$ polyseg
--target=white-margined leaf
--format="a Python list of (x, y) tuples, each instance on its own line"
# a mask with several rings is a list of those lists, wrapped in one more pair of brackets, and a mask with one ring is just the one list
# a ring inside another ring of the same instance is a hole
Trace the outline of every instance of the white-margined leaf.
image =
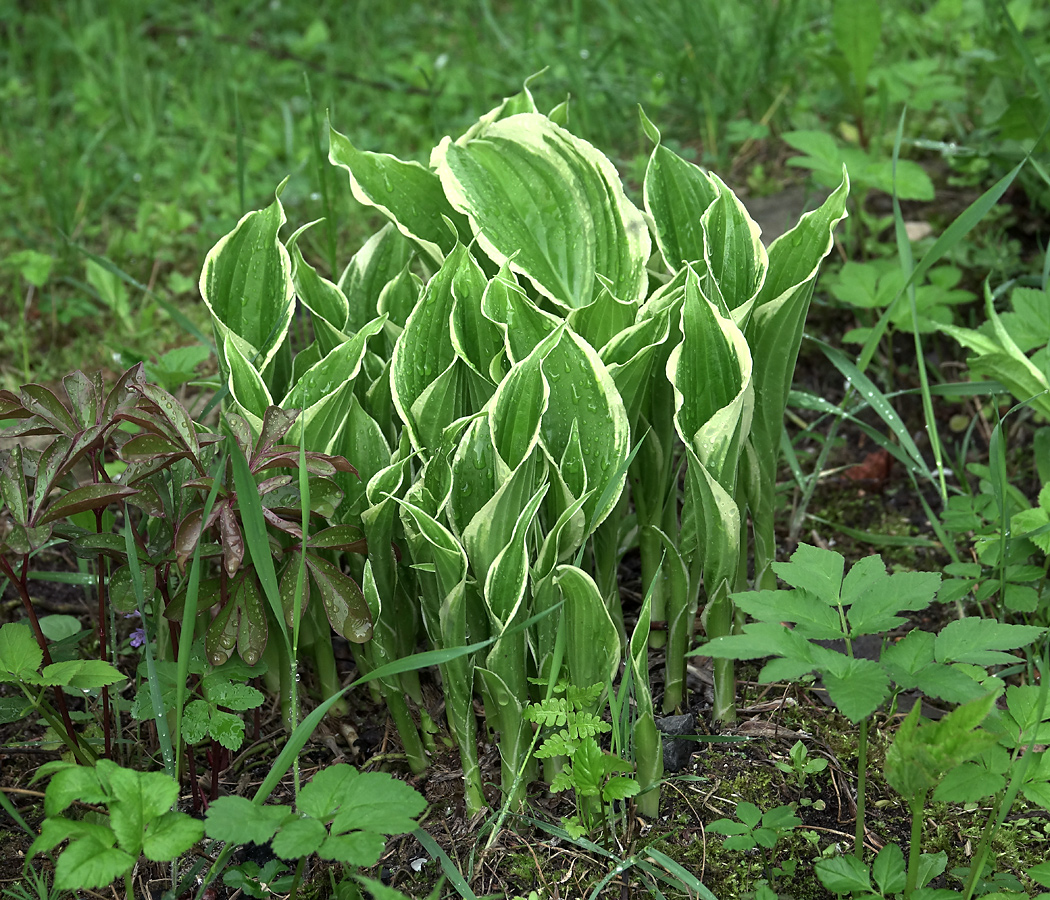
[(608, 288), (604, 287), (596, 294), (594, 301), (587, 306), (570, 311), (567, 317), (572, 329), (595, 348), (602, 348), (611, 340), (635, 323), (638, 303), (619, 301)]
[(518, 284), (508, 264), (504, 263), (498, 273), (488, 284), (482, 299), (481, 312), (486, 319), (493, 323), (502, 336), (506, 352), (506, 359), (512, 364), (519, 362), (529, 355), (537, 345), (560, 326), (562, 320), (538, 308)]
[(606, 277), (614, 294), (626, 302), (639, 302), (647, 287), (646, 263), (650, 249), (649, 231), (640, 212), (627, 199), (614, 166), (597, 149), (536, 113), (524, 113), (496, 121), (484, 130), (484, 137), (461, 145), (445, 138), (432, 154), (431, 162), (452, 205), (469, 218), (480, 247), (499, 265), (510, 259), (511, 268), (528, 276), (540, 292), (566, 309), (587, 306), (602, 287), (595, 275)]
[(228, 383), (231, 395), (238, 409), (251, 426), (254, 433), (259, 434), (266, 409), (274, 403), (264, 380), (253, 364), (246, 359), (233, 335), (227, 333), (223, 347), (223, 353), (228, 369)]
[(348, 337), (344, 331), (349, 315), (349, 304), (341, 289), (334, 283), (322, 277), (304, 259), (298, 245), (298, 238), (317, 221), (296, 230), (286, 243), (292, 264), (291, 275), (296, 294), (310, 312), (316, 340), (320, 344), (322, 353), (327, 353)]
[(368, 239), (347, 265), (339, 279), (338, 286), (348, 300), (348, 317), (342, 330), (351, 333), (357, 331), (378, 314), (378, 301), (384, 287), (404, 269), (414, 256), (413, 245), (389, 222)]
[(330, 128), (329, 161), (348, 170), (352, 194), (358, 202), (375, 208), (386, 216), (402, 234), (416, 241), (439, 266), (457, 242), (443, 219), (452, 221), (461, 237), (469, 241), (470, 231), (465, 219), (452, 209), (442, 190), (442, 186), (434, 172), (415, 162), (402, 161), (391, 155), (357, 150), (345, 136)]
[[(451, 337), (450, 322), (456, 303), (456, 295), (475, 290), (480, 297), (487, 283), (482, 272), (463, 244), (457, 244), (438, 271), (428, 283), (421, 299), (411, 314), (394, 348), (391, 364), (391, 386), (393, 403), (406, 427), (414, 447), (426, 446), (422, 433), (423, 424), (413, 412), (423, 393), (443, 375), (447, 380), (458, 378), (459, 372), (448, 372), (458, 358)], [(432, 421), (426, 426), (430, 438), (459, 416), (446, 417), (446, 421)], [(457, 383), (441, 385), (443, 391), (461, 385)], [(459, 397), (455, 397), (451, 409), (459, 409)], [(466, 408), (460, 415), (478, 410)], [(436, 400), (440, 403), (447, 399), (438, 395)]]
[(730, 311), (748, 307), (757, 295), (765, 279), (768, 263), (767, 253), (760, 239), (761, 231), (732, 190), (713, 174), (710, 179), (717, 185), (719, 195), (702, 216), (702, 225), (706, 240), (704, 257)]
[(278, 238), (279, 230), (286, 220), (279, 198), (279, 187), (274, 202), (267, 208), (250, 212), (241, 218), (234, 230), (222, 238), (207, 254), (200, 278), (200, 292), (212, 316), (221, 349), (229, 335), (234, 335), (239, 352), (260, 371), (264, 370), (285, 339), (292, 315), (294, 291), (291, 276), (291, 261), (287, 250)]
[(358, 377), (369, 339), (382, 331), (386, 316), (381, 316), (369, 323), (356, 334), (340, 344), (304, 373), (279, 404), (283, 408), (299, 408), (304, 412), (288, 432), (287, 441), (298, 444), (300, 432), (305, 428), (306, 446), (328, 452), (337, 433), (348, 414), (353, 396), (353, 381)]
[(644, 204), (654, 223), (657, 243), (670, 272), (678, 272), (685, 263), (704, 260), (704, 237), (701, 217), (718, 195), (718, 189), (708, 174), (695, 165), (682, 159), (660, 143), (660, 133), (641, 112), (642, 123), (646, 133), (655, 144), (646, 169), (643, 188)]
[(554, 582), (564, 602), (561, 612), (562, 625), (566, 630), (566, 662), (572, 684), (579, 686), (611, 683), (619, 666), (622, 653), (619, 632), (608, 611), (600, 591), (591, 576), (575, 566), (561, 564), (555, 571)]

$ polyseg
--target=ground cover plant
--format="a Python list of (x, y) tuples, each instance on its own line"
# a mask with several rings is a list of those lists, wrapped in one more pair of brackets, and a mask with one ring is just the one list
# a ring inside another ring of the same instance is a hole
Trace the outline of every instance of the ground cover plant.
[[(339, 28), (322, 7), (297, 39), (295, 12), (270, 5), (266, 35), (240, 43), (281, 60), (256, 86), (313, 74), (330, 122), (305, 80), (306, 105), (286, 107), (281, 154), (245, 87), (214, 86), (235, 121), (203, 159), (230, 167), (201, 245), (170, 240), (200, 211), (143, 207), (128, 231), (120, 186), (107, 225), (72, 212), (54, 185), (40, 192), (54, 217), (3, 266), (28, 291), (1, 400), (0, 567), (13, 602), (0, 629), (0, 707), (10, 772), (0, 799), (25, 862), (1, 888), (12, 897), (117, 889), (130, 896), (613, 896), (1033, 896), (1050, 881), (1044, 858), (1047, 765), (1045, 319), (1048, 255), (1006, 261), (976, 256), (1001, 198), (1046, 191), (1039, 9), (950, 4), (885, 16), (877, 3), (837, 3), (814, 30), (815, 6), (776, 3), (760, 26), (712, 4), (639, 18), (603, 5), (489, 7), (459, 35), (476, 61), (491, 36), (521, 86), (521, 59), (554, 65), (494, 106), (490, 89), (441, 55), (397, 84), (370, 77), (336, 99), (330, 83)], [(148, 158), (172, 111), (149, 60), (164, 40), (238, 46), (236, 26), (222, 14), (186, 25), (118, 3), (105, 17), (85, 3), (68, 13), (12, 19), (8, 40), (47, 30), (82, 61), (73, 121), (132, 74), (157, 89), (142, 111), (123, 99), (122, 118)], [(78, 322), (73, 270), (112, 319), (117, 372), (33, 376), (33, 298), (47, 294), (51, 330)], [(766, 240), (738, 186), (762, 187), (771, 126), (826, 192), (776, 240)], [(127, 240), (141, 251), (190, 258), (202, 303), (177, 304), (127, 266)], [(968, 183), (967, 205), (931, 237), (914, 239), (899, 200), (928, 198), (954, 177)], [(382, 108), (397, 126), (384, 140), (346, 115), (345, 101), (397, 89), (413, 99)], [(1000, 37), (1001, 57), (960, 59), (941, 22)], [(144, 334), (169, 317), (200, 342), (145, 361)], [(803, 45), (825, 74), (820, 88), (786, 102), (788, 86), (811, 69), (788, 61)], [(99, 39), (119, 46), (115, 76), (87, 63)], [(685, 40), (658, 75), (629, 62)], [(966, 382), (949, 385), (936, 363), (961, 349)], [(963, 78), (978, 79), (986, 91), (975, 133)], [(412, 13), (453, 33), (473, 12)], [(7, 48), (12, 97), (26, 98), (19, 56)], [(76, 601), (40, 601), (41, 586), (66, 582)], [(761, 49), (764, 91), (740, 93)], [(940, 136), (946, 167), (904, 158), (935, 147)], [(900, 505), (913, 511), (905, 532), (882, 533)], [(38, 99), (60, 78), (45, 66), (34, 74)], [(819, 268), (850, 259), (821, 293)], [(351, 198), (372, 217), (345, 228)], [(226, 60), (231, 76), (246, 64), (243, 46)], [(206, 360), (215, 377), (184, 388)], [(879, 448), (854, 466), (856, 441)], [(965, 134), (968, 157), (946, 147)], [(618, 143), (617, 120), (637, 138)]]

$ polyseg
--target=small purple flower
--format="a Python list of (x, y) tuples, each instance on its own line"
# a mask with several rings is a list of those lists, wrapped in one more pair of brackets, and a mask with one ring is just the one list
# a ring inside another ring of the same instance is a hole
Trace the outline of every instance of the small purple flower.
[(146, 641), (146, 635), (143, 628), (137, 628), (132, 631), (130, 637), (130, 646), (133, 648), (137, 648), (143, 646)]

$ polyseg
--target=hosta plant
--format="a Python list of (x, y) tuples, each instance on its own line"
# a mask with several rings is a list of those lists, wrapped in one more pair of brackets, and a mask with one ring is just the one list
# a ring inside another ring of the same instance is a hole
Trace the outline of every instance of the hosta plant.
[[(299, 250), (300, 229), (284, 240), (280, 191), (271, 206), (248, 214), (208, 255), (199, 284), (213, 324), (230, 409), (257, 432), (270, 403), (305, 410), (289, 437), (312, 451), (346, 456), (362, 479), (337, 479), (347, 495), (338, 519), (362, 528), (369, 546), (362, 582), (375, 625), (374, 639), (357, 654), (365, 670), (410, 651), (421, 635), (440, 650), (494, 637), (491, 647), (442, 667), (448, 725), (461, 750), (470, 810), (481, 807), (473, 695), (482, 694), (488, 727), (499, 734), (505, 791), (530, 765), (525, 709), (542, 697), (529, 675), (582, 687), (611, 682), (626, 646), (616, 578), (618, 561), (635, 522), (646, 584), (655, 583), (650, 640), (668, 643), (665, 709), (683, 704), (685, 660), (699, 603), (704, 598), (708, 634), (728, 634), (732, 619), (730, 592), (745, 586), (748, 515), (754, 525), (759, 579), (768, 584), (776, 465), (784, 409), (817, 269), (845, 212), (846, 180), (822, 207), (765, 250), (757, 226), (728, 186), (665, 148), (648, 119), (642, 122), (654, 145), (639, 206), (628, 196), (610, 159), (566, 128), (566, 106), (543, 116), (526, 87), (455, 138), (443, 138), (424, 165), (361, 149), (331, 129), (329, 159), (348, 174), (353, 197), (389, 220), (335, 277), (324, 278)], [(414, 674), (379, 681), (414, 769), (426, 765), (425, 748), (409, 700), (421, 699)], [(717, 663), (717, 716), (734, 716), (731, 663)], [(291, 324), (297, 303), (309, 316), (308, 343), (296, 342)], [(678, 494), (681, 465), (688, 472), (684, 497)]]

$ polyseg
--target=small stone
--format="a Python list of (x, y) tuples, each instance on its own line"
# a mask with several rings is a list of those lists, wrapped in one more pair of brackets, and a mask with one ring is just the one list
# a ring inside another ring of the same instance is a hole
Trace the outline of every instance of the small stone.
[(694, 735), (696, 731), (696, 718), (694, 713), (664, 717), (655, 719), (656, 728), (663, 734), (663, 753), (664, 771), (668, 773), (679, 772), (687, 766), (690, 758), (696, 747), (696, 742), (682, 737), (684, 735)]

